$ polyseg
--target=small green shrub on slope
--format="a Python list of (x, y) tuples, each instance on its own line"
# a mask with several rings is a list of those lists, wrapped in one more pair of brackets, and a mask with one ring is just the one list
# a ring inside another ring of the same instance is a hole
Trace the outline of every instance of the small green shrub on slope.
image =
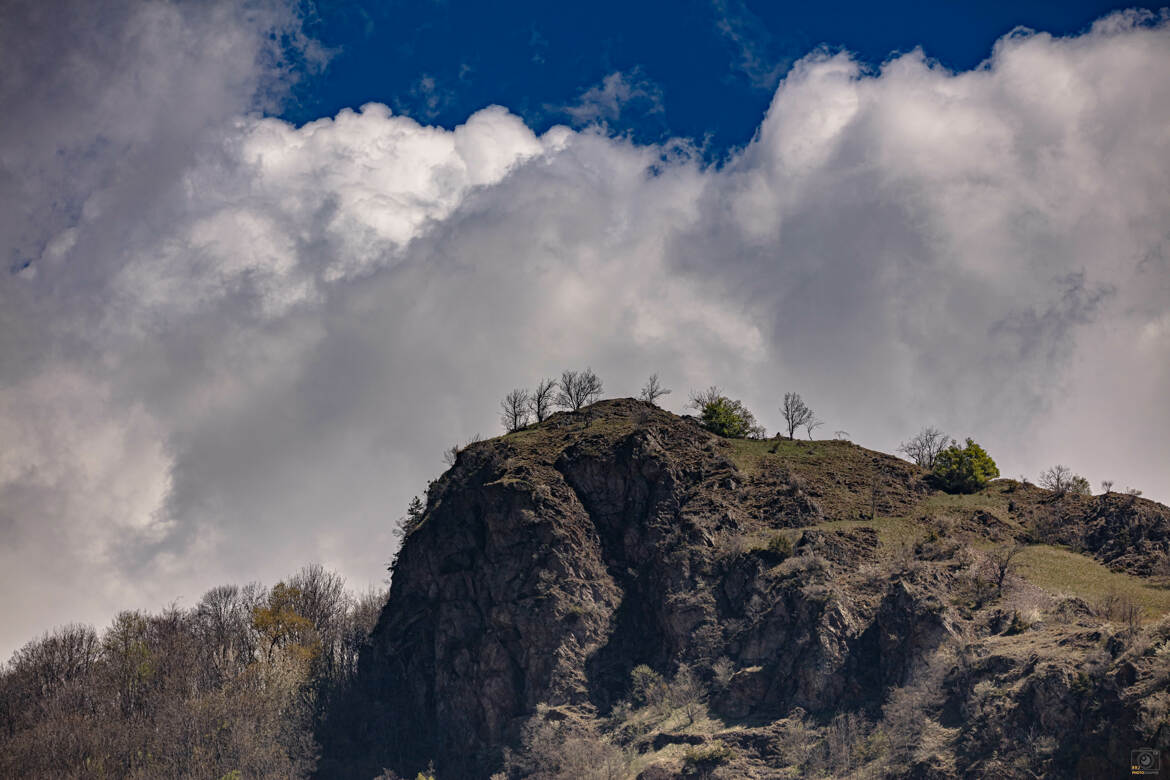
[(950, 493), (973, 493), (984, 487), (988, 481), (999, 476), (999, 471), (994, 461), (987, 452), (970, 438), (966, 438), (966, 447), (961, 447), (953, 440), (950, 446), (937, 455), (932, 474), (940, 489)]
[(708, 402), (702, 406), (700, 417), (702, 425), (708, 430), (721, 436), (732, 438), (758, 437), (763, 435), (764, 431), (757, 423), (752, 413), (739, 401), (720, 396)]

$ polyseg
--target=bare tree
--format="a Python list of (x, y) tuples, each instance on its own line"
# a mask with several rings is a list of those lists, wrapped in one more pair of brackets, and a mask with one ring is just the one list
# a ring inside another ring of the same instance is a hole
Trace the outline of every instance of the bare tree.
[(295, 600), (295, 610), (311, 622), (320, 640), (320, 674), (330, 679), (336, 678), (341, 650), (343, 625), (349, 605), (349, 595), (346, 590), (344, 579), (338, 574), (326, 569), (320, 564), (311, 564), (304, 567), (289, 579), (289, 584), (298, 594)]
[(687, 406), (701, 411), (709, 404), (714, 403), (724, 399), (722, 392), (717, 386), (713, 385), (702, 391), (692, 391)]
[(899, 446), (898, 451), (922, 468), (932, 469), (939, 454), (947, 447), (948, 437), (945, 433), (931, 426), (926, 426), (916, 436)]
[(999, 547), (988, 554), (988, 560), (991, 567), (992, 576), (997, 592), (1002, 593), (1006, 579), (1018, 569), (1019, 563), (1016, 558), (1026, 547), (1022, 544), (1017, 542), (1012, 544)]
[(556, 396), (557, 381), (551, 378), (546, 378), (539, 381), (537, 387), (529, 394), (529, 409), (532, 413), (537, 423), (543, 422), (552, 412)]
[(602, 391), (602, 382), (591, 369), (587, 368), (583, 371), (564, 371), (558, 385), (557, 404), (563, 408), (573, 411), (579, 410), (583, 407), (598, 400)]
[(463, 447), (456, 443), (443, 452), (443, 461), (449, 466), (454, 466), (460, 453), (468, 447), (483, 440), (482, 434), (476, 432)]
[(842, 430), (836, 430), (834, 434), (835, 439), (842, 441), (847, 441), (850, 435), (848, 431)]
[(509, 433), (519, 430), (528, 424), (529, 418), (531, 398), (527, 390), (520, 389), (512, 389), (501, 402), (501, 421), (505, 429)]
[(662, 387), (659, 381), (657, 373), (651, 375), (645, 386), (641, 389), (640, 399), (654, 405), (657, 398), (665, 395), (671, 393), (671, 390)]
[(812, 440), (812, 434), (815, 429), (823, 425), (824, 422), (812, 416), (804, 425), (807, 434), (810, 441)]
[(781, 409), (788, 431), (788, 438), (793, 438), (796, 430), (807, 425), (811, 421), (815, 419), (814, 413), (803, 401), (797, 393), (789, 392), (784, 395), (784, 401)]
[(1042, 473), (1039, 479), (1039, 485), (1044, 488), (1053, 491), (1059, 496), (1063, 496), (1067, 494), (1085, 495), (1090, 493), (1090, 486), (1086, 479), (1073, 473), (1068, 467), (1058, 464)]
[(689, 723), (694, 723), (695, 719), (702, 713), (706, 699), (706, 692), (705, 687), (701, 682), (690, 666), (684, 663), (680, 666), (668, 688), (668, 700), (672, 706), (681, 708), (687, 716)]
[(1101, 483), (1101, 488), (1103, 493), (1107, 494), (1112, 492), (1113, 482), (1112, 480), (1103, 480)]

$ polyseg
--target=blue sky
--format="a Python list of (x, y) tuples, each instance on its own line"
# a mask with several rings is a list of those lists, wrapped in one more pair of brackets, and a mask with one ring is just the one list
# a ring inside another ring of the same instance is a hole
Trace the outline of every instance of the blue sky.
[(775, 433), (784, 392), (799, 392), (825, 425), (817, 432), (890, 453), (926, 424), (985, 446), (1006, 476), (1033, 478), (1058, 462), (1091, 480), (1170, 501), (1170, 411), (1170, 12), (1120, 12), (1099, 3), (748, 5), (739, 0), (647, 4), (307, 3), (297, 0), (106, 0), (94, 15), (91, 0), (7, 0), (0, 24), (0, 258), (0, 592), (0, 656), (49, 626), (76, 620), (103, 625), (120, 609), (194, 604), (206, 589), (226, 582), (276, 581), (312, 561), (336, 569), (356, 587), (381, 583), (395, 544), (391, 523), (441, 470), (447, 448), (499, 432), (499, 399), (567, 369), (593, 368), (609, 397), (634, 396), (652, 372), (672, 391), (662, 406), (685, 413), (689, 392), (717, 385)]
[(428, 123), (452, 128), (478, 109), (494, 104), (506, 106), (539, 132), (556, 123), (582, 123), (566, 111), (615, 72), (647, 93), (616, 116), (602, 116), (611, 130), (648, 143), (672, 136), (694, 139), (715, 160), (750, 141), (771, 100), (776, 84), (793, 62), (819, 47), (848, 50), (874, 68), (895, 54), (918, 48), (951, 70), (970, 70), (988, 57), (995, 41), (1019, 25), (1063, 36), (1083, 32), (1096, 19), (1117, 8), (1155, 8), (1159, 5), (1054, 0), (1047, 2), (746, 2), (742, 0), (674, 0), (667, 2), (544, 3), (527, 1), (500, 3), (418, 0), (378, 3), (319, 0), (305, 29), (334, 54), (327, 68), (302, 80), (281, 116), (297, 124), (375, 101)]

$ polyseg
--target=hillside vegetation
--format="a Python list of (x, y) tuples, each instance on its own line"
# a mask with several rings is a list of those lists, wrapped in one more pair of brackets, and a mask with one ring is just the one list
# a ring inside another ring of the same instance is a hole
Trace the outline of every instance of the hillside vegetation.
[(100, 636), (89, 626), (69, 625), (55, 630), (19, 649), (0, 675), (0, 778), (285, 778), (309, 776), (319, 756), (313, 732), (327, 708), (352, 680), (359, 652), (383, 604), (383, 594), (351, 595), (337, 575), (312, 565), (270, 589), (258, 585), (217, 587), (209, 591), (192, 610), (169, 608), (159, 613), (123, 612)]

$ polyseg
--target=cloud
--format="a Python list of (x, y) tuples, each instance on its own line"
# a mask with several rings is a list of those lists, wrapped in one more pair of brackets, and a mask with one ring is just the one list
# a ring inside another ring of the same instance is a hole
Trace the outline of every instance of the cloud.
[[(927, 422), (984, 443), (1009, 475), (1065, 462), (1087, 477), (1134, 485), (1164, 501), (1170, 365), (1168, 234), (1170, 167), (1170, 28), (1164, 19), (1118, 13), (1074, 39), (1025, 32), (1003, 39), (980, 70), (952, 74), (912, 51), (867, 75), (847, 54), (815, 54), (797, 63), (780, 85), (754, 141), (720, 168), (707, 165), (682, 143), (643, 147), (600, 130), (557, 127), (539, 135), (502, 107), (485, 108), (451, 131), (426, 126), (375, 104), (296, 127), (256, 112), (288, 68), (264, 50), (271, 28), (296, 22), (277, 8), (241, 18), (228, 6), (126, 5), (99, 25), (59, 31), (24, 8), (29, 44), (4, 51), (3, 95), (19, 108), (1, 130), (4, 202), (19, 205), (1, 232), (14, 270), (0, 284), (0, 587), (12, 595), (0, 647), (10, 649), (51, 624), (80, 619), (103, 623), (119, 608), (192, 602), (218, 582), (278, 578), (312, 560), (340, 569), (356, 586), (378, 581), (392, 552), (391, 523), (441, 467), (441, 451), (477, 432), (495, 434), (497, 402), (508, 390), (571, 367), (593, 366), (612, 395), (632, 395), (653, 370), (670, 386), (676, 410), (691, 390), (719, 383), (775, 430), (782, 393), (800, 391), (829, 429), (848, 429), (859, 443), (889, 451)], [(72, 62), (54, 65), (39, 92), (20, 63), (65, 39), (76, 40)], [(597, 87), (595, 112), (621, 109), (618, 81)]]
[(779, 60), (768, 54), (773, 40), (766, 27), (742, 0), (710, 0), (716, 16), (716, 30), (734, 47), (735, 57), (733, 67), (744, 75), (755, 89), (770, 90), (774, 89), (791, 62), (790, 58)]
[[(422, 118), (428, 120), (433, 120), (455, 103), (456, 92), (441, 85), (433, 75), (423, 74), (414, 83), (409, 91), (410, 100), (397, 102), (400, 111), (404, 111), (407, 105), (412, 106), (415, 112)], [(461, 66), (460, 77), (464, 75), (466, 66)]]
[(660, 87), (642, 74), (638, 67), (628, 72), (617, 71), (606, 76), (600, 84), (592, 86), (582, 94), (576, 104), (559, 109), (549, 109), (568, 115), (576, 124), (601, 123), (618, 120), (623, 112), (633, 108), (644, 114), (658, 114), (663, 112), (663, 95)]

